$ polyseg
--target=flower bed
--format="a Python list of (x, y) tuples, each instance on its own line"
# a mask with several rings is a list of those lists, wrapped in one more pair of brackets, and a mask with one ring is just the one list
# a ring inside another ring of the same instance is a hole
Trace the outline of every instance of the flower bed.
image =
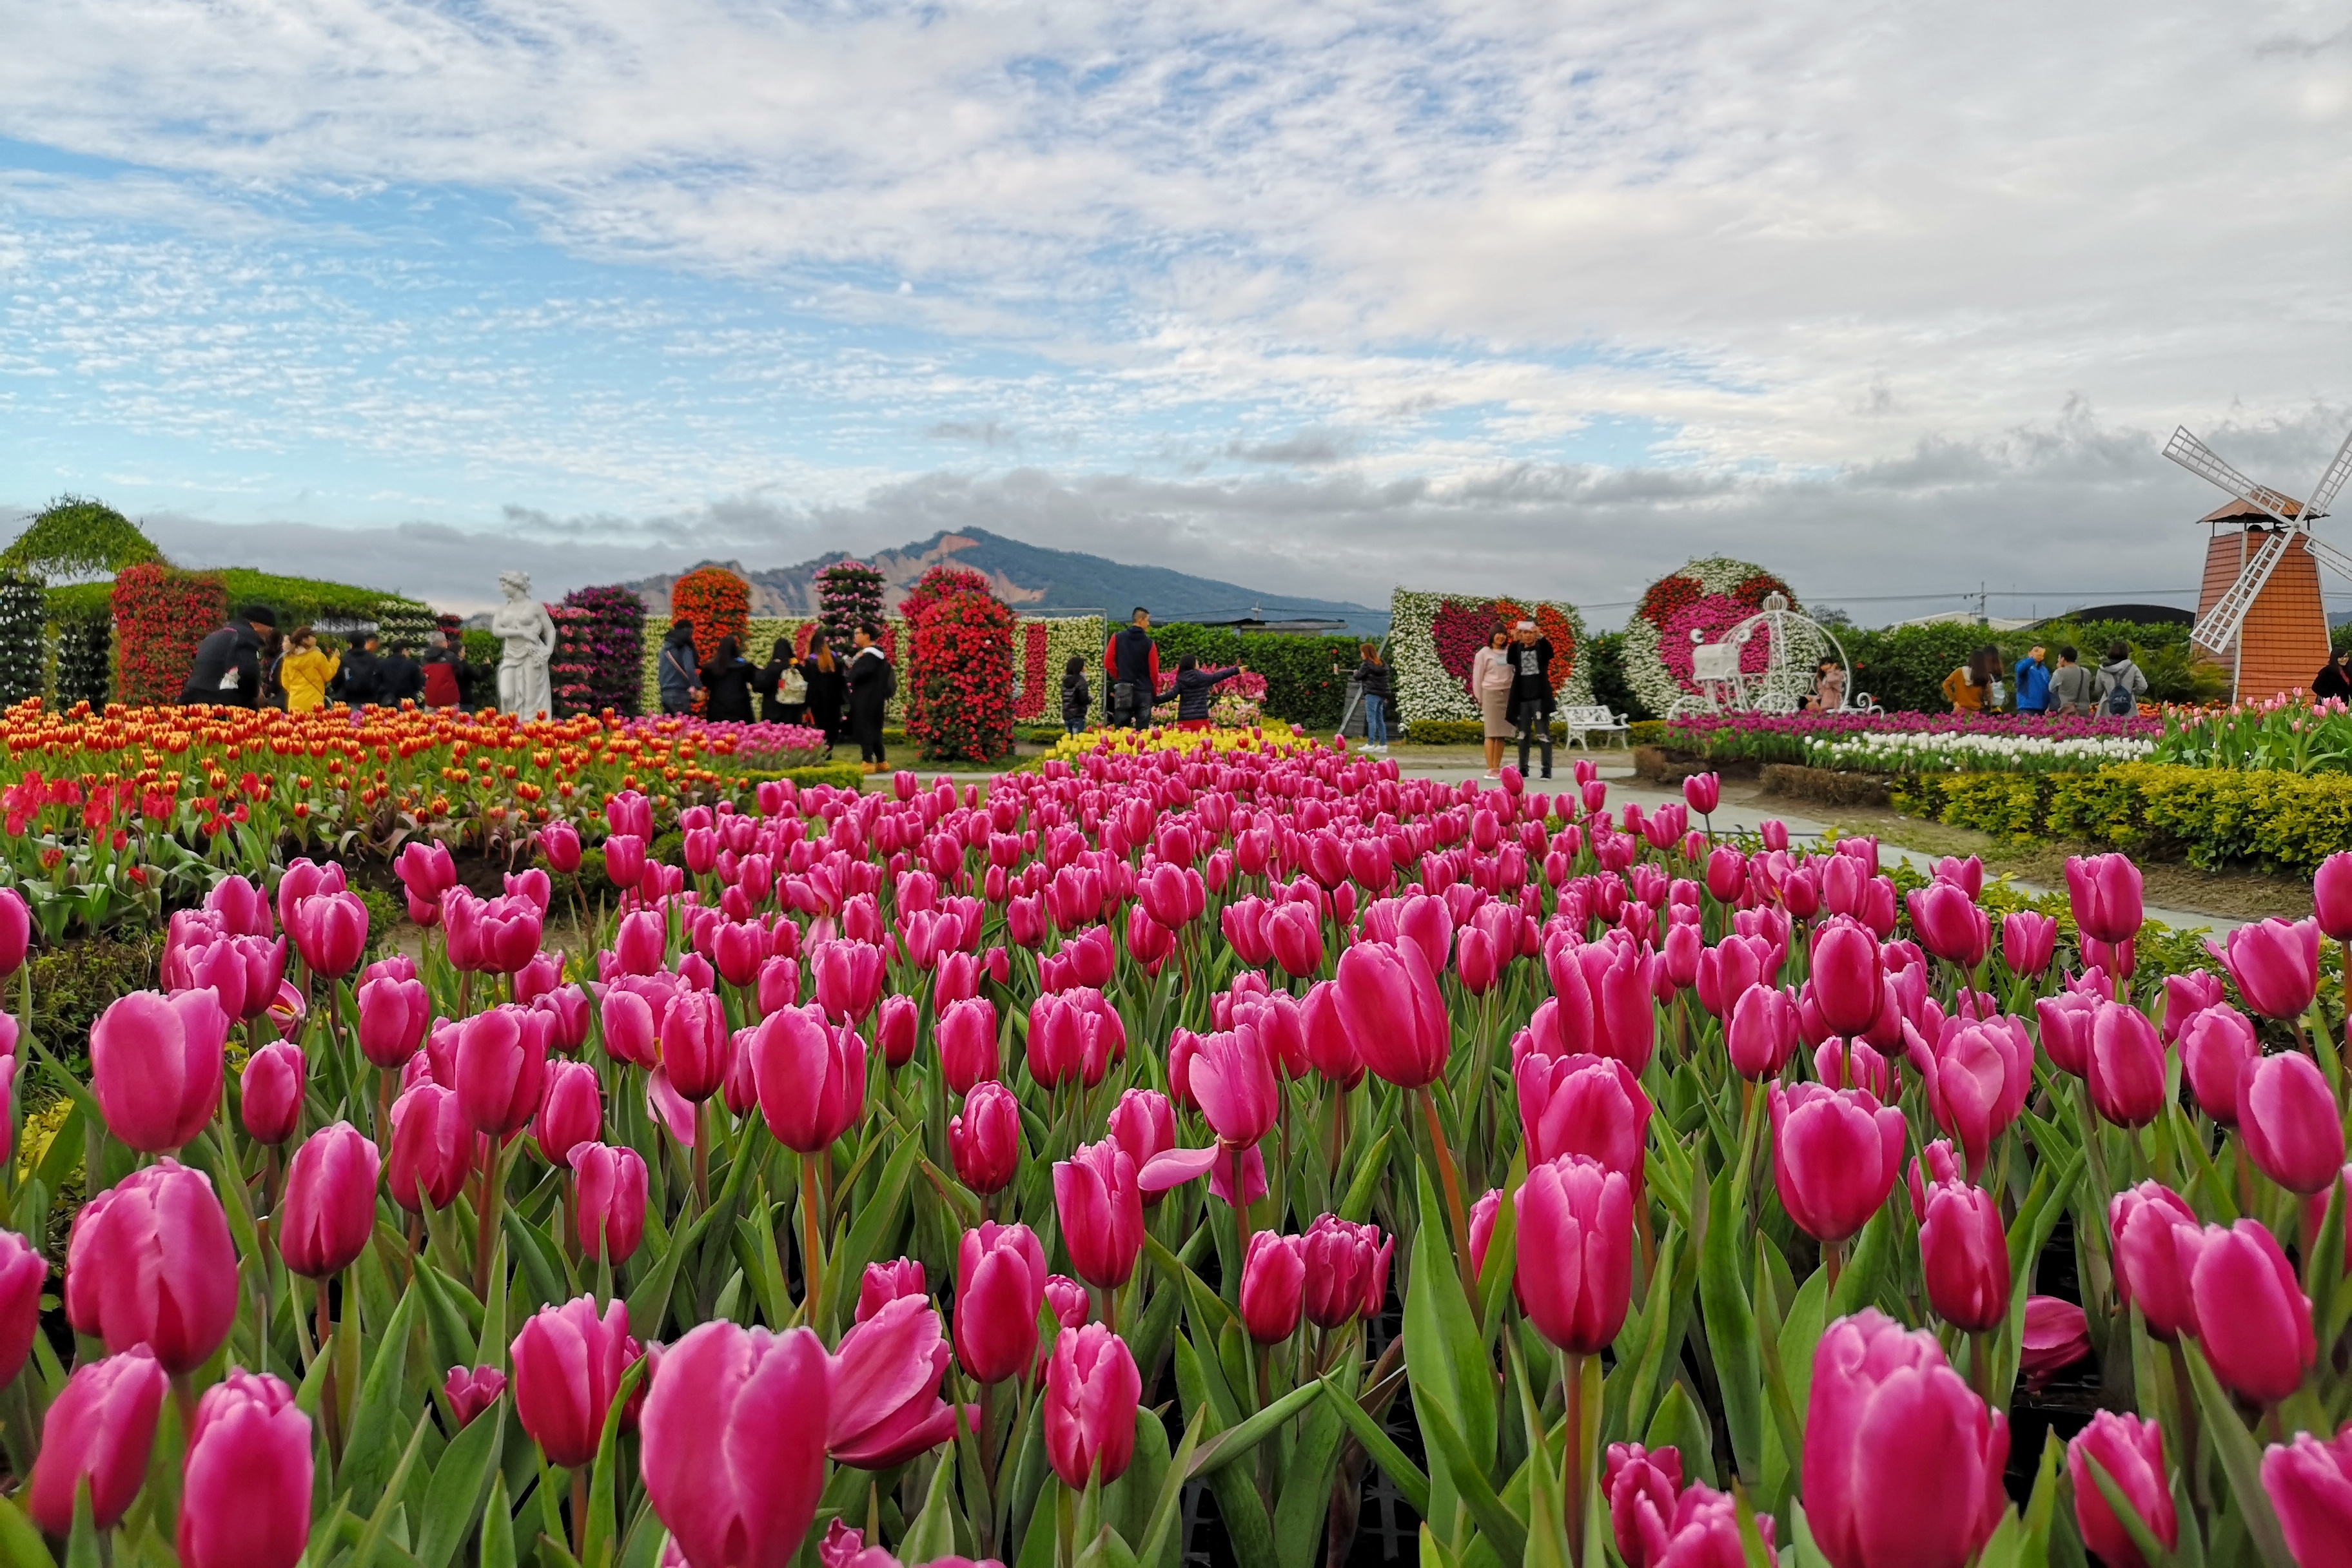
[[(2347, 1268), (2343, 1090), (2308, 1043), (2339, 1037), (2352, 855), (2319, 875), (2315, 921), (2242, 928), (2214, 957), (2144, 922), (2137, 871), (2121, 856), (2071, 863), (2069, 897), (2029, 901), (1967, 863), (1883, 873), (1868, 840), (1803, 851), (1690, 832), (1714, 781), (1693, 780), (1683, 805), (1612, 812), (1597, 778), (1554, 795), (1403, 778), (1391, 762), (1305, 742), (1132, 732), (978, 792), (898, 773), (886, 795), (783, 786), (679, 817), (677, 865), (649, 856), (656, 802), (625, 789), (606, 799), (604, 864), (622, 899), (576, 954), (545, 952), (551, 891), (577, 842), (551, 825), (502, 898), (450, 888), (448, 857), (420, 837), (401, 875), (435, 921), (421, 954), (361, 966), (373, 921), (338, 868), (274, 866), (275, 889), (226, 879), (172, 924), (154, 989), (114, 999), (90, 1033), (87, 1081), (21, 1029), (0, 1088), (57, 1096), (28, 1128), (0, 1248), (0, 1363), (16, 1488), (0, 1504), (8, 1562), (295, 1568), (299, 1561), (620, 1564), (1169, 1563), (1190, 1509), (1244, 1568), (1348, 1560), (1368, 1471), (1431, 1563), (1903, 1564), (2326, 1562), (2340, 1542)], [(0, 980), (26, 960), (23, 910), (0, 895)]]
[(2296, 773), (2352, 772), (2352, 710), (2340, 700), (2312, 700), (2300, 692), (2265, 701), (2209, 710), (2177, 710), (2165, 716), (2163, 737), (2155, 752), (2156, 761), (2193, 766), (2248, 770), (2275, 769)]
[(1889, 737), (1972, 737), (2042, 742), (2129, 740), (2152, 742), (2166, 731), (2163, 718), (2107, 719), (2082, 716), (2042, 716), (2008, 713), (1799, 713), (1791, 714), (1716, 714), (1691, 716), (1666, 721), (1662, 744), (1714, 760), (1803, 763), (1809, 760), (1809, 746), (1817, 741)]
[(1882, 773), (1965, 772), (2024, 773), (2091, 771), (2113, 763), (2142, 760), (2155, 748), (2155, 741), (2117, 735), (2069, 738), (1986, 733), (1933, 733), (1921, 732), (1811, 739), (1805, 741), (1806, 763), (1822, 768)]
[(1066, 761), (1094, 755), (1108, 756), (1166, 752), (1183, 753), (1205, 746), (1213, 753), (1294, 754), (1316, 750), (1317, 743), (1297, 731), (1280, 727), (1240, 729), (1213, 727), (1204, 731), (1157, 726), (1142, 731), (1126, 727), (1097, 727), (1056, 738), (1046, 753), (1049, 758)]

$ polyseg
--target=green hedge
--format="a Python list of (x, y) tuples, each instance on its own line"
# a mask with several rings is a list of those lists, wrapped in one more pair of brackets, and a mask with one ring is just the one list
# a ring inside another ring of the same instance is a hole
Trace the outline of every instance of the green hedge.
[(2056, 840), (2082, 841), (2164, 858), (2178, 855), (2201, 868), (2247, 865), (2308, 875), (2329, 855), (2352, 845), (2352, 776), (2222, 770), (2128, 763), (2085, 773), (1905, 775), (1891, 796), (1896, 809), (2023, 843)]
[(1940, 712), (1949, 708), (1940, 689), (1944, 679), (1987, 642), (2000, 650), (2005, 668), (2036, 645), (2045, 647), (2053, 666), (2059, 646), (2074, 645), (2087, 664), (2096, 665), (2109, 644), (2118, 639), (2130, 644), (2150, 683), (2149, 698), (2161, 701), (2212, 698), (2214, 676), (2200, 679), (2191, 672), (2187, 626), (2168, 623), (2146, 624), (2105, 621), (2091, 623), (2058, 622), (2020, 631), (1993, 632), (1974, 625), (1950, 623), (1869, 630), (1840, 628), (1835, 632), (1853, 667), (1853, 690), (1871, 694), (1889, 711)]
[(1360, 639), (1350, 637), (1313, 637), (1238, 632), (1234, 629), (1171, 622), (1152, 628), (1163, 671), (1172, 669), (1177, 659), (1189, 652), (1211, 668), (1239, 664), (1267, 679), (1265, 713), (1300, 726), (1311, 734), (1328, 734), (1339, 724), (1348, 680), (1360, 661)]

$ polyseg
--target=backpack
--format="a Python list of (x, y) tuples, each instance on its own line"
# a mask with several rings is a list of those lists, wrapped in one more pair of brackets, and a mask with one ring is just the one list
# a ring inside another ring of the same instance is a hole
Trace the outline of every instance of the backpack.
[(2114, 673), (2109, 689), (2101, 700), (2099, 711), (2105, 716), (2126, 717), (2135, 715), (2137, 709), (2137, 701), (2130, 689), (2128, 674), (2134, 668), (2126, 664), (2122, 671)]
[(886, 702), (897, 693), (898, 688), (895, 668), (888, 661), (886, 655), (883, 664), (883, 673), (881, 684), (882, 694)]

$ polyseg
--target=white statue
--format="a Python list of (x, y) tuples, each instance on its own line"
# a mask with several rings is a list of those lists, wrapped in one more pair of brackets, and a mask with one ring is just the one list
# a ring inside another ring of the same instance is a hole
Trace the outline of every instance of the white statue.
[(556, 640), (555, 626), (544, 606), (530, 597), (530, 576), (522, 572), (507, 572), (499, 579), (504, 602), (492, 617), (491, 631), (503, 640), (504, 655), (497, 676), (500, 710), (529, 718), (549, 716), (552, 709), (549, 668)]

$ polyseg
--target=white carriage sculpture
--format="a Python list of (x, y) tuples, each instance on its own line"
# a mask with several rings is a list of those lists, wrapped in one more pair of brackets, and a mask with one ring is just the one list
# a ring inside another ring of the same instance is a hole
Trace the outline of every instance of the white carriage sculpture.
[[(1852, 665), (1832, 630), (1793, 608), (1784, 594), (1767, 595), (1760, 610), (1731, 626), (1717, 642), (1705, 642), (1706, 628), (1694, 628), (1692, 676), (1700, 689), (1675, 701), (1669, 718), (1727, 712), (1793, 713), (1803, 709), (1818, 689), (1818, 666), (1824, 658), (1834, 661), (1843, 671), (1841, 711), (1876, 711), (1879, 706), (1865, 694), (1853, 693)], [(1745, 669), (1745, 658), (1759, 637), (1764, 638), (1765, 662), (1761, 670)]]

